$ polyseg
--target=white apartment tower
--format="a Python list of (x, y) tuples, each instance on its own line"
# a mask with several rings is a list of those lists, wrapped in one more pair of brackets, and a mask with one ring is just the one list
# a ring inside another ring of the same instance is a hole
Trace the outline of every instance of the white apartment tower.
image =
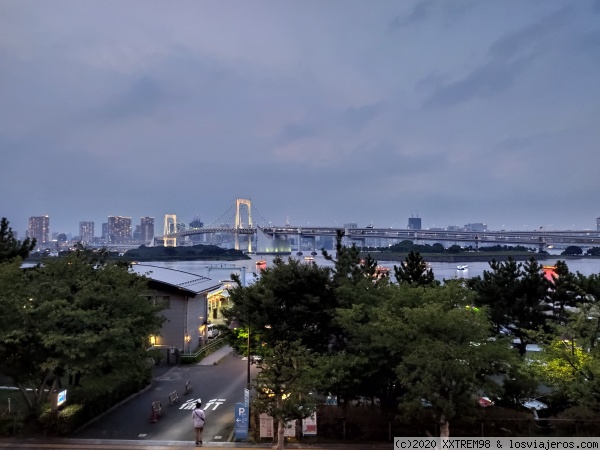
[(93, 242), (94, 236), (94, 221), (79, 221), (79, 230), (80, 242), (84, 244), (89, 244)]
[(50, 241), (49, 236), (49, 218), (48, 214), (43, 216), (33, 216), (29, 218), (29, 222), (28, 237), (35, 238), (38, 246), (48, 243)]

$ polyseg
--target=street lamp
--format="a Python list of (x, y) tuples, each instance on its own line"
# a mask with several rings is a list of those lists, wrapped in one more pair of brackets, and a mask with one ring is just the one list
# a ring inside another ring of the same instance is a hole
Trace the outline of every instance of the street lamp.
[[(248, 323), (247, 328), (247, 388), (249, 391), (251, 382), (250, 369), (251, 362), (250, 359), (250, 329)], [(240, 328), (240, 322), (235, 316), (229, 324), (229, 329), (232, 330)]]

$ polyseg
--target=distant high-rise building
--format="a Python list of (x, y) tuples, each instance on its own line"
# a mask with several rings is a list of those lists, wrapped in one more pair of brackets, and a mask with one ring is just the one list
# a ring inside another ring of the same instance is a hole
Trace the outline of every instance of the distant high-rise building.
[(597, 231), (600, 231), (600, 218), (599, 216), (596, 220), (597, 227)]
[(422, 223), (421, 218), (417, 217), (410, 217), (408, 220), (408, 229), (411, 230), (421, 230), (422, 228)]
[(108, 216), (108, 234), (107, 238), (109, 243), (123, 243), (132, 239), (132, 232), (131, 217), (113, 216)]
[(470, 232), (483, 232), (487, 231), (487, 224), (483, 223), (469, 223), (471, 224), (467, 224), (464, 226), (464, 230)]
[(141, 235), (140, 239), (144, 244), (150, 242), (154, 237), (154, 217), (141, 217)]
[(133, 232), (133, 240), (137, 242), (140, 242), (141, 240), (141, 225), (137, 225), (136, 224), (135, 229)]
[(34, 216), (29, 218), (29, 222), (28, 237), (36, 239), (38, 246), (46, 244), (50, 241), (49, 236), (49, 218), (48, 214), (43, 216)]
[(197, 215), (190, 223), (189, 226), (191, 228), (201, 228), (205, 225)]
[(108, 240), (108, 223), (102, 223), (101, 229), (102, 229), (101, 235), (101, 239), (105, 242), (109, 241)]
[(94, 221), (79, 221), (79, 230), (80, 242), (84, 244), (89, 244), (93, 242), (94, 236)]

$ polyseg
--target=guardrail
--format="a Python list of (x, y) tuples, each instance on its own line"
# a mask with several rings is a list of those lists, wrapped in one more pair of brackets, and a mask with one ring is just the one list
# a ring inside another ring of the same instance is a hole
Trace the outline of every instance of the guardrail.
[(183, 363), (189, 363), (200, 359), (212, 353), (226, 344), (227, 339), (223, 337), (214, 340), (194, 353), (181, 354), (180, 356)]

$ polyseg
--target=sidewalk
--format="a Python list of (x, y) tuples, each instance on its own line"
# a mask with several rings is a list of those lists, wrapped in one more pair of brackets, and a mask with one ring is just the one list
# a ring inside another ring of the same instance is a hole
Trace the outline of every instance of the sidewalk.
[(197, 365), (213, 365), (218, 364), (220, 360), (232, 353), (234, 351), (232, 347), (228, 345), (226, 345), (202, 359)]
[[(230, 354), (234, 351), (232, 347), (227, 345), (209, 355), (204, 358), (199, 362), (195, 365), (214, 365), (219, 363), (222, 359)], [(175, 368), (180, 367), (180, 365), (174, 364), (168, 365), (166, 364), (162, 364), (153, 368), (153, 380), (164, 376), (170, 371)]]

